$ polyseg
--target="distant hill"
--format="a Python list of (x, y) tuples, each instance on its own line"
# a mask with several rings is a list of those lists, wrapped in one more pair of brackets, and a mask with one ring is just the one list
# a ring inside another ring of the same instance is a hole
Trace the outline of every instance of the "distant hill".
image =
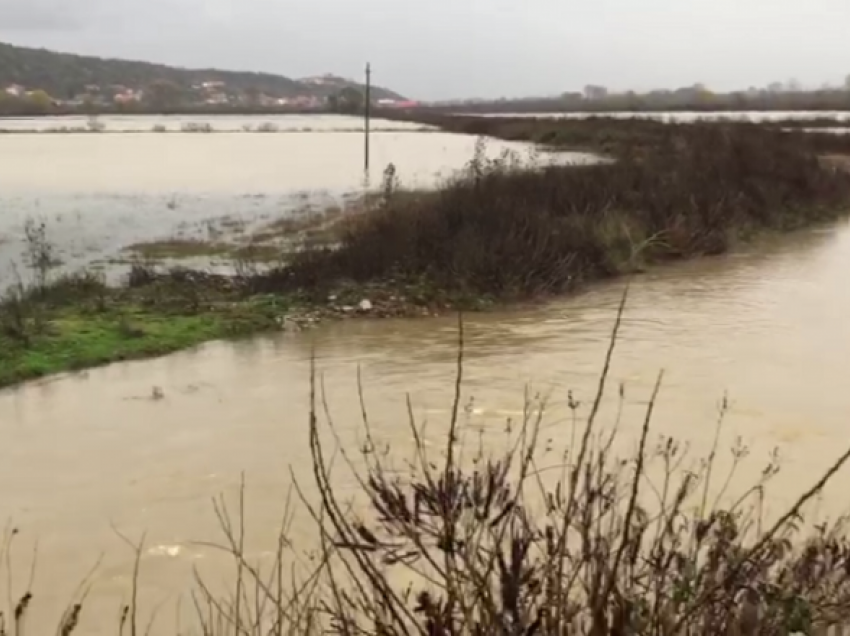
[[(188, 69), (144, 62), (94, 57), (23, 47), (0, 43), (0, 92), (10, 85), (19, 85), (29, 90), (43, 90), (57, 100), (70, 100), (87, 91), (87, 87), (97, 85), (104, 89), (114, 86), (123, 86), (131, 89), (142, 90), (156, 82), (171, 82), (185, 89), (204, 83), (219, 82), (225, 83), (228, 91), (244, 93), (262, 93), (276, 98), (315, 97), (326, 97), (335, 91), (348, 86), (360, 87), (358, 83), (331, 76), (333, 82), (323, 83), (310, 80), (301, 81), (267, 73), (228, 71), (213, 69)], [(374, 99), (403, 99), (400, 95), (384, 88), (372, 87)]]
[[(296, 80), (300, 85), (308, 87), (318, 95), (323, 96), (327, 96), (338, 92), (345, 88), (350, 87), (362, 88), (362, 85), (352, 80), (329, 74), (302, 78)], [(401, 101), (405, 99), (401, 95), (385, 89), (377, 88), (373, 86), (371, 89), (372, 94), (375, 99), (393, 99)]]

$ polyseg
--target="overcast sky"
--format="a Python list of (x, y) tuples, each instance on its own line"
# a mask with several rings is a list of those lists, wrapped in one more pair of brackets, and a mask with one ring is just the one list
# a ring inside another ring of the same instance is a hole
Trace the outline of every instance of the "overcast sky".
[(579, 89), (590, 82), (618, 89), (674, 88), (699, 82), (720, 91), (797, 78), (807, 87), (841, 83), (850, 72), (850, 0), (532, 0), (0, 0), (0, 41), (88, 54), (148, 60), (169, 64), (272, 72), (294, 77), (330, 72), (359, 78), (366, 60), (372, 60), (375, 82), (418, 99), (544, 95)]

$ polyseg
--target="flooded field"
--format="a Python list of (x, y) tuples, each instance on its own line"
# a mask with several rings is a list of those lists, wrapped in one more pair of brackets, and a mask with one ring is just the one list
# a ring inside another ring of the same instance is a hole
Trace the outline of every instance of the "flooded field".
[(594, 117), (608, 117), (622, 119), (643, 118), (671, 122), (689, 122), (701, 120), (721, 120), (763, 122), (790, 120), (804, 121), (822, 119), (829, 119), (850, 122), (850, 111), (753, 111), (749, 112), (709, 111), (690, 112), (684, 111), (672, 112), (638, 112), (540, 113), (508, 113), (472, 114), (472, 116), (508, 118), (550, 118), (583, 119)]
[[(97, 262), (106, 263), (120, 256), (122, 248), (135, 243), (170, 238), (206, 238), (211, 231), (239, 227), (245, 229), (307, 209), (319, 210), (342, 203), (380, 185), (383, 169), (392, 162), (404, 187), (429, 187), (454, 173), (474, 157), (475, 137), (408, 130), (374, 133), (371, 142), (372, 175), (367, 179), (363, 171), (363, 136), (346, 132), (334, 132), (334, 127), (350, 123), (350, 118), (324, 117), (282, 119), (285, 125), (314, 127), (325, 132), (294, 134), (255, 134), (246, 132), (149, 134), (16, 134), (3, 137), (0, 158), (0, 284), (11, 279), (10, 263), (20, 260), (24, 223), (28, 217), (44, 221), (66, 267), (77, 267)], [(508, 151), (522, 159), (531, 157), (530, 145), (492, 140), (485, 147), (486, 156), (495, 158)], [(593, 160), (586, 154), (547, 155), (545, 160), (572, 161)], [(222, 117), (215, 120), (215, 126), (241, 126), (246, 120)], [(116, 126), (148, 126), (151, 118), (121, 120)]]
[[(57, 377), (0, 392), (0, 514), (19, 529), (12, 560), (13, 593), (23, 592), (37, 546), (34, 612), (28, 625), (31, 634), (49, 633), (86, 574), (96, 563), (80, 633), (115, 634), (120, 605), (129, 600), (134, 556), (116, 533), (145, 538), (140, 583), (142, 625), (157, 610), (152, 634), (175, 634), (175, 623), (190, 616), (194, 569), (215, 582), (233, 578), (231, 563), (205, 542), (221, 540), (211, 500), (222, 492), (233, 506), (244, 473), (248, 559), (265, 563), (275, 548), (286, 495), (294, 477), (309, 497), (313, 493), (307, 439), (310, 358), (315, 353), (329, 407), (342, 443), (354, 450), (364, 441), (356, 374), (360, 368), (373, 432), (401, 465), (412, 447), (405, 401), (408, 394), (418, 422), (427, 422), (426, 444), (440, 446), (451, 403), (457, 351), (456, 317), (415, 320), (351, 321), (238, 342), (218, 342), (176, 355)], [(776, 446), (784, 466), (769, 494), (772, 511), (790, 503), (847, 446), (850, 399), (843, 372), (850, 354), (850, 290), (845, 281), (850, 262), (850, 225), (843, 223), (767, 241), (724, 256), (655, 269), (634, 279), (611, 375), (612, 389), (601, 413), (606, 425), (616, 421), (618, 383), (624, 382), (623, 443), (627, 450), (639, 430), (657, 372), (667, 372), (655, 418), (657, 434), (672, 434), (688, 443), (694, 461), (710, 452), (721, 399), (728, 391), (730, 410), (720, 438), (721, 464), (726, 466), (737, 437), (751, 452), (737, 474), (735, 495), (754, 482)], [(35, 214), (46, 219), (66, 258), (80, 264), (109, 256), (131, 242), (203, 229), (209, 220), (274, 218), (310, 201), (323, 202), (361, 191), (360, 138), (355, 135), (232, 135), (9, 135), (0, 163), (0, 261), (14, 257), (24, 218)], [(597, 383), (624, 281), (596, 285), (580, 295), (543, 304), (467, 316), (465, 402), (470, 436), (498, 449), (509, 420), (521, 420), (526, 387), (551, 398), (543, 436), (562, 447), (569, 436), (567, 397), (570, 390), (585, 414)], [(374, 166), (394, 162), (404, 181), (427, 185), (471, 159), (475, 138), (398, 131), (374, 137)], [(316, 529), (302, 508), (295, 517), (290, 536), (297, 551), (315, 546)], [(820, 505), (821, 518), (850, 508), (840, 488)], [(343, 494), (355, 492), (356, 484), (342, 466), (334, 475)], [(527, 147), (492, 142), (487, 153)]]
[[(89, 130), (94, 124), (101, 132), (179, 132), (189, 126), (208, 126), (210, 132), (309, 132), (354, 131), (363, 129), (363, 118), (338, 115), (266, 115), (258, 116), (218, 115), (120, 116), (112, 115), (89, 117), (80, 115), (30, 118), (0, 118), (0, 131), (19, 132), (29, 131), (46, 133)], [(379, 130), (421, 130), (427, 128), (417, 124), (374, 119), (373, 126)]]

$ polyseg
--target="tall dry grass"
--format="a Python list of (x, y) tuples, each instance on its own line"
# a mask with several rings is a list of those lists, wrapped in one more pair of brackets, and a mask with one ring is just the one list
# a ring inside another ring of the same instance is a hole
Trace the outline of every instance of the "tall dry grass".
[(726, 252), (735, 242), (764, 231), (783, 231), (833, 219), (850, 209), (850, 173), (824, 166), (816, 154), (778, 131), (752, 126), (695, 125), (664, 128), (664, 124), (650, 123), (655, 135), (651, 144), (637, 141), (631, 150), (621, 149), (617, 162), (587, 166), (539, 166), (535, 169), (518, 169), (515, 163), (476, 156), (464, 172), (434, 193), (406, 194), (389, 191), (382, 203), (347, 226), (338, 249), (308, 252), (264, 278), (267, 289), (317, 287), (344, 278), (366, 281), (425, 279), (438, 288), (506, 297), (565, 291), (585, 281), (634, 271), (646, 263)]

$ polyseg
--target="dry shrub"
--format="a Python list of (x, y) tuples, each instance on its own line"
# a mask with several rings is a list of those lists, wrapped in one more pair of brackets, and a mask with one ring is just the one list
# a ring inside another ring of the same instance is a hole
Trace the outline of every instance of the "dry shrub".
[[(213, 506), (224, 540), (204, 546), (231, 556), (235, 570), (223, 593), (198, 572), (190, 600), (197, 616), (192, 629), (177, 632), (207, 635), (279, 636), (300, 634), (478, 636), (496, 634), (609, 636), (750, 635), (783, 636), (793, 632), (816, 633), (850, 621), (850, 549), (844, 519), (811, 528), (802, 521), (802, 511), (850, 457), (846, 451), (774, 522), (762, 517), (764, 490), (779, 469), (772, 463), (737, 500), (724, 496), (745, 450), (736, 447), (730, 472), (717, 475), (718, 434), (706, 460), (690, 468), (684, 448), (673, 439), (651, 440), (651, 425), (661, 383), (660, 375), (639, 427), (636, 453), (623, 459), (617, 452), (624, 394), (620, 386), (618, 417), (610, 428), (602, 426), (599, 413), (609, 389), (609, 373), (626, 300), (625, 293), (586, 419), (572, 395), (567, 396), (571, 422), (563, 427), (566, 452), (553, 468), (543, 430), (547, 401), (529, 399), (521, 421), (508, 431), (505, 451), (469, 447), (463, 417), (463, 324), (461, 320), (454, 393), (443, 446), (429, 446), (411, 413), (406, 423), (415, 446), (412, 462), (400, 469), (373, 433), (361, 388), (361, 414), (366, 438), (358, 459), (344, 446), (330, 450), (325, 432), (336, 433), (313, 370), (308, 431), (318, 500), (296, 481), (284, 502), (277, 546), (264, 568), (246, 556), (244, 481), (235, 512), (220, 498)], [(155, 616), (142, 616), (138, 594), (143, 541), (119, 535), (136, 554), (129, 600), (116, 617), (118, 634), (150, 633)], [(0, 616), (0, 634), (20, 633), (33, 596), (32, 575), (21, 593), (9, 591), (9, 606)], [(289, 538), (296, 492), (315, 522), (318, 549), (308, 551)], [(89, 572), (60, 621), (59, 633), (72, 634), (83, 616), (92, 579)], [(344, 500), (330, 473), (340, 462), (350, 467), (363, 507)], [(0, 546), (0, 565), (7, 564), (15, 531), (9, 530)]]
[[(364, 408), (367, 442), (362, 451), (365, 468), (353, 471), (368, 500), (367, 513), (355, 514), (330, 483), (330, 471), (337, 453), (348, 459), (343, 448), (330, 454), (320, 432), (319, 414), (323, 409), (314, 392), (310, 444), (323, 505), (315, 509), (328, 561), (323, 604), (331, 633), (386, 635), (407, 634), (450, 635), (530, 634), (587, 635), (714, 635), (811, 633), (850, 620), (850, 548), (842, 522), (805, 532), (800, 512), (850, 456), (848, 450), (773, 524), (762, 518), (760, 503), (765, 487), (778, 469), (772, 464), (742, 497), (731, 504), (709, 503), (718, 442), (698, 469), (682, 470), (684, 452), (672, 438), (650, 443), (652, 416), (661, 383), (660, 375), (642, 423), (636, 455), (622, 461), (613, 450), (620, 422), (605, 430), (597, 419), (607, 388), (609, 367), (620, 322), (619, 315), (598, 388), (585, 423), (579, 421), (576, 404), (570, 397), (573, 425), (569, 447), (557, 479), (543, 479), (542, 406), (529, 408), (507, 452), (498, 455), (479, 450), (470, 461), (464, 460), (461, 399), (463, 357), (461, 340), (455, 397), (445, 445), (439, 457), (425, 444), (413, 419), (407, 423), (416, 448), (412, 464), (400, 472), (373, 437)], [(738, 448), (735, 466), (746, 454)]]
[(282, 284), (309, 286), (344, 277), (365, 281), (401, 276), (415, 279), (426, 277), (440, 287), (505, 296), (564, 291), (584, 280), (620, 274), (647, 262), (725, 252), (737, 237), (764, 230), (795, 228), (836, 217), (850, 203), (850, 175), (824, 168), (815, 155), (784, 133), (756, 126), (702, 125), (664, 127), (649, 146), (638, 144), (614, 163), (579, 167), (552, 166), (523, 170), (504, 162), (486, 162), (476, 156), (462, 175), (430, 195), (389, 197), (346, 229), (338, 249), (303, 255), (275, 278)]

